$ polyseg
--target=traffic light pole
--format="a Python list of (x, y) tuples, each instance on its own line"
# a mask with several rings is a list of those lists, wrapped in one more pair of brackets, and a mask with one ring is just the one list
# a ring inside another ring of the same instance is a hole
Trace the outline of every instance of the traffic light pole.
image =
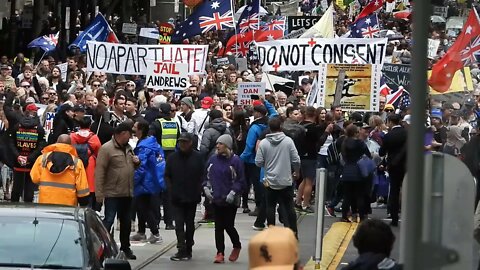
[(415, 1), (413, 8), (413, 37), (414, 43), (413, 47), (411, 71), (412, 85), (410, 94), (412, 99), (412, 121), (408, 131), (407, 166), (407, 176), (405, 186), (403, 192), (405, 200), (403, 200), (404, 212), (402, 213), (401, 236), (401, 260), (404, 264), (404, 269), (409, 270), (425, 269), (423, 263), (424, 258), (429, 258), (425, 255), (430, 251), (422, 248), (423, 209), (424, 197), (424, 182), (427, 181), (424, 177), (424, 144), (425, 128), (424, 123), (427, 94), (428, 90), (427, 85), (427, 77), (428, 33), (428, 28), (430, 24), (430, 1), (423, 0), (421, 1)]

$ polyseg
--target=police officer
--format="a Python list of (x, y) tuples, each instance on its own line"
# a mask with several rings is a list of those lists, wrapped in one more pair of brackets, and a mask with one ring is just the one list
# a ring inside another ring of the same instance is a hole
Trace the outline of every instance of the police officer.
[[(180, 133), (180, 128), (178, 124), (175, 120), (171, 118), (171, 113), (172, 109), (170, 103), (161, 103), (160, 106), (160, 117), (155, 120), (150, 126), (149, 135), (154, 136), (163, 149), (165, 154), (166, 160), (170, 154), (174, 153)], [(176, 228), (173, 225), (173, 219), (171, 211), (172, 207), (171, 206), (170, 195), (167, 190), (161, 193), (161, 203), (163, 204), (164, 214), (164, 221), (166, 225), (165, 230), (172, 230)], [(159, 222), (160, 213), (159, 215), (160, 208), (158, 206), (158, 221)]]

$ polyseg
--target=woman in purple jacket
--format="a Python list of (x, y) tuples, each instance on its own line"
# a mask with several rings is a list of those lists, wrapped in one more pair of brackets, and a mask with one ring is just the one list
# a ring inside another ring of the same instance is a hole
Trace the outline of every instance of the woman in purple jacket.
[(240, 254), (241, 244), (238, 233), (234, 226), (237, 209), (240, 205), (240, 198), (245, 186), (244, 168), (241, 159), (232, 152), (233, 138), (228, 134), (224, 134), (219, 137), (216, 142), (217, 152), (211, 156), (207, 164), (206, 180), (204, 183), (204, 191), (208, 199), (213, 203), (215, 214), (215, 239), (217, 251), (215, 258), (214, 263), (224, 263), (225, 242), (224, 235), (225, 230), (233, 243), (233, 249), (228, 259), (233, 262), (237, 260)]

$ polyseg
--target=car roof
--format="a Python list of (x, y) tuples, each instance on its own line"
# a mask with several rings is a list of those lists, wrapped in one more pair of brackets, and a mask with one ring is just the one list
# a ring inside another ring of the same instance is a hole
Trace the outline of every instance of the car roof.
[(28, 217), (47, 218), (52, 219), (75, 220), (79, 219), (83, 221), (86, 210), (83, 208), (74, 207), (57, 205), (39, 204), (35, 204), (23, 203), (25, 204), (0, 203), (0, 217)]

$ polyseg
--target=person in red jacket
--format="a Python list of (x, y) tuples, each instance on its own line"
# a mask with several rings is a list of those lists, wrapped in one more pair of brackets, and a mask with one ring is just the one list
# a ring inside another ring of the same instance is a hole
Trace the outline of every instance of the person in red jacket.
[(86, 169), (87, 178), (89, 186), (90, 194), (90, 207), (94, 208), (96, 202), (95, 197), (95, 175), (94, 175), (96, 163), (96, 158), (101, 147), (101, 143), (97, 135), (89, 129), (92, 123), (92, 119), (88, 116), (84, 116), (78, 123), (80, 129), (76, 132), (70, 134), (71, 140), (72, 145), (76, 148), (78, 156), (82, 161)]

